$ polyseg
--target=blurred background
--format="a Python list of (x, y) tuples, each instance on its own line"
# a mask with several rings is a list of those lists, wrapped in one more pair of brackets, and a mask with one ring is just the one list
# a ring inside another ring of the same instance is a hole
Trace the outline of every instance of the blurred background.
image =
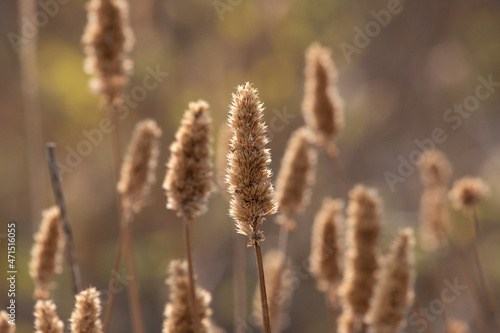
[[(215, 151), (219, 130), (224, 126), (232, 93), (237, 85), (250, 80), (258, 89), (266, 110), (266, 121), (270, 127), (272, 167), (276, 176), (289, 134), (304, 123), (301, 113), (304, 77), (304, 51), (314, 40), (332, 49), (338, 72), (338, 86), (345, 105), (346, 126), (338, 141), (341, 162), (352, 182), (376, 187), (384, 200), (384, 230), (380, 249), (385, 252), (397, 229), (404, 226), (418, 227), (418, 211), (421, 189), (418, 172), (411, 172), (391, 189), (386, 180), (386, 172), (398, 173), (399, 164), (419, 147), (414, 140), (429, 142), (436, 127), (442, 129), (447, 139), (434, 145), (448, 155), (454, 167), (454, 180), (465, 175), (481, 175), (491, 187), (491, 196), (480, 208), (482, 257), (492, 298), (500, 308), (499, 222), (500, 212), (500, 112), (500, 67), (500, 2), (491, 0), (389, 1), (210, 0), (206, 1), (130, 0), (130, 21), (137, 41), (132, 54), (136, 69), (124, 93), (130, 95), (152, 69), (168, 73), (156, 87), (130, 105), (130, 112), (121, 122), (121, 144), (126, 148), (135, 122), (145, 118), (155, 119), (162, 129), (160, 164), (149, 204), (133, 222), (133, 235), (144, 316), (148, 332), (160, 332), (168, 290), (164, 282), (169, 261), (183, 257), (182, 224), (172, 211), (166, 211), (162, 185), (169, 148), (188, 102), (202, 98), (211, 105)], [(83, 67), (84, 54), (80, 42), (86, 20), (83, 0), (41, 1), (34, 8), (40, 14), (38, 36), (27, 40), (36, 51), (36, 67), (29, 69), (39, 86), (40, 133), (29, 129), (35, 120), (23, 104), (20, 63), (12, 33), (20, 36), (17, 1), (0, 1), (1, 62), (0, 89), (1, 111), (0, 132), (0, 233), (5, 237), (7, 222), (17, 221), (17, 322), (20, 333), (32, 331), (33, 285), (27, 270), (33, 238), (41, 218), (41, 210), (54, 204), (44, 153), (45, 142), (55, 141), (57, 159), (62, 164), (86, 137), (84, 133), (96, 129), (107, 114), (96, 95), (91, 94)], [(118, 229), (116, 186), (111, 150), (111, 135), (107, 135), (61, 177), (84, 285), (106, 291), (117, 243)], [(200, 285), (212, 292), (215, 322), (229, 332), (233, 331), (232, 242), (235, 232), (228, 211), (228, 200), (222, 190), (211, 199), (208, 212), (193, 222), (192, 233), (194, 263)], [(312, 220), (325, 196), (344, 197), (332, 174), (327, 156), (321, 153), (310, 208), (298, 218), (297, 229), (291, 234), (291, 261), (300, 268), (309, 255)], [(326, 332), (327, 326), (323, 295), (316, 290), (314, 280), (307, 272), (294, 291), (286, 332)], [(456, 264), (448, 252), (427, 254), (417, 245), (416, 255), (418, 274), (416, 289), (419, 306), (428, 307), (446, 285), (436, 277), (436, 265), (442, 265), (446, 280), (465, 282), (464, 268)], [(465, 319), (478, 332), (478, 312), (469, 288), (455, 302), (446, 305), (446, 316)], [(67, 323), (73, 304), (69, 274), (67, 268), (54, 280), (59, 284), (53, 295), (61, 317)], [(118, 293), (111, 332), (132, 332), (125, 289)], [(492, 81), (490, 96), (462, 115), (448, 111), (474, 94), (481, 78)], [(468, 251), (474, 231), (470, 221), (458, 213), (453, 214), (453, 238)], [(247, 272), (248, 306), (250, 310), (257, 278), (252, 247), (247, 249)], [(6, 238), (0, 238), (1, 259), (0, 308), (6, 307)], [(277, 246), (278, 229), (273, 216), (265, 224), (264, 253)], [(433, 332), (443, 332), (442, 315), (429, 322)], [(425, 332), (421, 326), (410, 325), (404, 332)], [(27, 150), (29, 137), (37, 144), (35, 151)], [(390, 8), (396, 13), (381, 18), (380, 13)], [(238, 235), (244, 248), (247, 239)], [(260, 330), (250, 324), (248, 332)]]

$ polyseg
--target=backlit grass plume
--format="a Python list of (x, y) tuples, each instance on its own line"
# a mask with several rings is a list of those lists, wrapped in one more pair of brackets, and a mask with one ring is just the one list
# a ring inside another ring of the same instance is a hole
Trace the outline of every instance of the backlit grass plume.
[(198, 312), (198, 317), (191, 314), (191, 308), (189, 298), (190, 281), (188, 275), (188, 266), (186, 261), (175, 260), (170, 263), (169, 270), (169, 277), (166, 282), (170, 289), (170, 301), (166, 306), (164, 314), (165, 318), (163, 325), (163, 333), (186, 333), (195, 332), (195, 326), (193, 322), (193, 318), (199, 318), (200, 322), (198, 326), (200, 333), (204, 333), (211, 332), (210, 327), (212, 327), (211, 318), (212, 312), (209, 306), (211, 301), (211, 294), (196, 285), (196, 309)]
[(490, 192), (489, 187), (482, 179), (473, 177), (463, 177), (454, 183), (449, 195), (450, 200), (454, 206), (454, 207), (465, 210), (471, 210), (475, 208)]
[(313, 43), (308, 49), (305, 56), (305, 87), (304, 98), (302, 106), (303, 114), (307, 125), (315, 136), (317, 143), (323, 146), (331, 146), (334, 140), (344, 125), (344, 119), (342, 102), (337, 90), (336, 83), (337, 75), (335, 67), (331, 58), (331, 51), (323, 47), (317, 43)]
[(269, 167), (271, 160), (270, 152), (265, 147), (268, 142), (266, 134), (266, 128), (263, 122), (263, 106), (259, 99), (257, 92), (250, 84), (246, 84), (237, 87), (237, 91), (234, 95), (230, 111), (229, 124), (233, 133), (230, 143), (230, 150), (228, 154), (227, 180), (228, 184), (228, 191), (231, 195), (230, 214), (236, 222), (237, 232), (248, 237), (250, 246), (264, 239), (263, 233), (260, 229), (266, 217), (277, 212), (277, 205), (273, 197), (274, 193), (272, 184), (270, 180), (271, 174)]
[(447, 319), (446, 322), (446, 332), (449, 333), (469, 333), (471, 332), (468, 324), (464, 321), (456, 319)]
[(134, 43), (134, 38), (133, 33), (129, 25), (128, 10), (128, 3), (124, 0), (90, 0), (87, 4), (87, 25), (82, 40), (86, 57), (84, 64), (84, 69), (86, 73), (93, 76), (90, 82), (90, 86), (93, 91), (102, 95), (108, 104), (120, 102), (119, 96), (120, 91), (128, 81), (133, 65), (129, 55)]
[(314, 148), (310, 146), (310, 133), (304, 128), (300, 128), (294, 132), (289, 140), (277, 179), (275, 197), (282, 215), (289, 221), (297, 213), (304, 211), (309, 203), (311, 194), (311, 188), (315, 180), (315, 171), (317, 160), (317, 152)]
[(418, 162), (421, 182), (423, 186), (423, 191), (420, 203), (420, 213), (422, 246), (430, 251), (446, 245), (449, 226), (449, 217), (447, 192), (452, 172), (452, 167), (445, 154), (436, 150), (432, 150), (421, 155)]
[(381, 201), (377, 193), (373, 189), (369, 189), (361, 185), (357, 185), (349, 192), (349, 199), (346, 240), (347, 244), (345, 259), (345, 271), (342, 284), (339, 290), (342, 296), (342, 305), (344, 309), (349, 308), (354, 314), (359, 322), (368, 309), (376, 281), (375, 273), (378, 268), (378, 256), (377, 246), (381, 224)]
[[(292, 273), (288, 267), (288, 263), (284, 254), (278, 250), (271, 250), (264, 255), (264, 270), (266, 273), (266, 284), (269, 296), (268, 300), (270, 320), (273, 331), (278, 332), (281, 326), (284, 314), (290, 302), (292, 294), (292, 279), (290, 279)], [(263, 327), (262, 316), (262, 312), (259, 288), (257, 288), (254, 295), (253, 310), (253, 315), (259, 325)]]
[(65, 243), (65, 237), (63, 232), (60, 211), (57, 205), (47, 209), (42, 212), (42, 219), (39, 230), (35, 236), (35, 242), (31, 251), (31, 260), (29, 266), (30, 275), (35, 283), (35, 289), (34, 298), (49, 298), (53, 275), (62, 272), (63, 264), (63, 258)]
[(145, 204), (152, 186), (156, 182), (155, 173), (158, 161), (159, 151), (159, 139), (162, 132), (154, 120), (149, 119), (139, 122), (135, 127), (133, 135), (128, 151), (121, 169), (121, 176), (117, 188), (122, 198), (122, 205), (126, 211), (129, 209), (137, 214)]
[(93, 287), (92, 287), (80, 292), (75, 298), (75, 306), (72, 313), (70, 321), (71, 321), (71, 333), (102, 333), (102, 325), (100, 317), (101, 313), (101, 303), (99, 297), (99, 292)]
[(203, 213), (207, 208), (208, 196), (215, 190), (213, 166), (211, 161), (212, 151), (210, 145), (212, 140), (210, 135), (212, 121), (208, 111), (208, 104), (204, 101), (189, 103), (189, 107), (185, 112), (179, 129), (176, 134), (176, 139), (170, 148), (171, 155), (167, 165), (168, 169), (163, 185), (168, 199), (167, 208), (177, 211), (179, 216), (189, 220)]
[(317, 280), (317, 288), (321, 291), (325, 292), (339, 282), (341, 277), (341, 270), (340, 257), (341, 247), (339, 243), (342, 220), (342, 210), (345, 204), (340, 200), (335, 200), (328, 198), (323, 201), (321, 209), (317, 215), (314, 222), (311, 244), (310, 271)]
[(355, 326), (356, 322), (355, 321), (355, 317), (352, 311), (351, 310), (347, 308), (342, 313), (338, 318), (337, 323), (337, 332), (340, 333), (355, 333)]
[(59, 318), (56, 311), (56, 306), (52, 300), (39, 300), (35, 305), (34, 313), (35, 321), (34, 325), (36, 333), (64, 333), (64, 324)]
[(396, 333), (400, 329), (407, 309), (411, 304), (413, 297), (414, 263), (413, 255), (414, 237), (412, 229), (408, 228), (399, 232), (390, 252), (385, 259), (381, 271), (367, 318), (372, 333)]
[(0, 333), (15, 333), (16, 329), (16, 325), (12, 325), (8, 322), (11, 320), (7, 313), (7, 312), (2, 310), (1, 312), (0, 310)]

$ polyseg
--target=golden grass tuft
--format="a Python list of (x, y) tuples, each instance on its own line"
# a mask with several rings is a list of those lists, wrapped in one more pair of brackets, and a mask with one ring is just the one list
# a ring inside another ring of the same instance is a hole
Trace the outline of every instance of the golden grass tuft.
[(469, 333), (471, 332), (468, 324), (464, 321), (456, 319), (447, 319), (446, 326), (446, 332), (449, 333)]
[(259, 99), (257, 92), (250, 84), (246, 84), (237, 87), (237, 92), (233, 94), (233, 98), (228, 121), (233, 133), (230, 144), (230, 150), (228, 154), (227, 180), (228, 184), (228, 191), (231, 195), (230, 214), (235, 219), (237, 232), (248, 237), (250, 246), (264, 239), (263, 233), (260, 229), (266, 217), (277, 212), (277, 205), (274, 199), (274, 193), (272, 184), (270, 180), (271, 174), (269, 167), (271, 160), (270, 152), (265, 147), (268, 142), (266, 134), (266, 128), (263, 121), (263, 106)]
[(342, 220), (342, 212), (344, 205), (343, 201), (326, 198), (323, 202), (321, 209), (317, 215), (314, 222), (311, 244), (310, 269), (317, 282), (317, 288), (321, 291), (326, 292), (331, 287), (339, 282), (342, 274), (340, 260), (341, 246), (339, 244)]
[(475, 177), (463, 177), (455, 182), (449, 194), (450, 201), (452, 202), (453, 206), (458, 209), (469, 210), (474, 209), (484, 198), (488, 196), (490, 191), (489, 187), (482, 179)]
[[(169, 270), (169, 277), (166, 282), (170, 289), (170, 302), (166, 305), (164, 313), (165, 317), (163, 325), (163, 333), (181, 333), (194, 332), (195, 326), (191, 319), (197, 316), (192, 316), (189, 298), (189, 288), (188, 266), (186, 261), (174, 260), (170, 263)], [(211, 320), (212, 311), (210, 308), (211, 296), (209, 292), (197, 286), (195, 292), (196, 306), (201, 325), (199, 325), (200, 333), (212, 332), (211, 327), (216, 327)]]
[(86, 73), (93, 76), (90, 81), (90, 86), (93, 92), (102, 94), (108, 104), (120, 102), (119, 94), (124, 85), (128, 82), (133, 66), (133, 62), (128, 56), (134, 44), (134, 36), (129, 24), (128, 3), (124, 0), (90, 0), (87, 4), (87, 23), (82, 41), (86, 55), (84, 65), (84, 69)]
[(75, 297), (75, 306), (72, 313), (70, 321), (71, 323), (71, 333), (102, 333), (102, 325), (100, 317), (101, 313), (101, 303), (99, 297), (99, 292), (93, 287), (92, 287), (82, 291), (77, 295)]
[(158, 162), (159, 150), (159, 139), (162, 132), (154, 120), (148, 119), (137, 123), (129, 146), (128, 151), (121, 169), (121, 176), (117, 186), (117, 189), (122, 198), (122, 205), (125, 210), (130, 210), (137, 214), (145, 204), (152, 187), (156, 180), (155, 173)]
[(62, 272), (63, 266), (63, 260), (65, 241), (65, 236), (63, 232), (60, 210), (57, 206), (54, 206), (42, 212), (42, 221), (39, 230), (35, 236), (35, 242), (31, 251), (31, 260), (29, 264), (29, 272), (31, 277), (35, 283), (35, 290), (34, 297), (37, 299), (45, 299), (50, 297), (50, 290), (52, 287), (52, 279), (54, 275)]
[(15, 333), (16, 329), (16, 327), (17, 326), (9, 324), (10, 318), (7, 313), (7, 312), (2, 310), (1, 312), (0, 310), (0, 333)]
[(288, 142), (277, 179), (276, 186), (275, 198), (278, 204), (280, 212), (285, 218), (290, 219), (292, 216), (305, 210), (310, 201), (311, 193), (311, 188), (314, 184), (315, 180), (315, 172), (317, 161), (317, 152), (314, 148), (310, 146), (310, 133), (304, 128), (300, 128), (294, 132)]
[(40, 300), (36, 302), (34, 312), (35, 322), (34, 324), (36, 333), (64, 333), (64, 325), (58, 316), (56, 310), (56, 306), (52, 300)]
[(406, 310), (413, 300), (414, 261), (413, 256), (414, 237), (412, 229), (408, 228), (399, 232), (396, 239), (393, 244), (390, 252), (385, 259), (374, 294), (369, 311), (367, 315), (367, 321), (373, 333), (393, 333), (398, 331), (402, 324)]
[(336, 83), (337, 75), (335, 67), (331, 58), (331, 50), (323, 47), (319, 43), (314, 43), (307, 50), (305, 56), (306, 61), (305, 70), (305, 92), (302, 107), (304, 118), (308, 127), (314, 135), (317, 143), (322, 146), (327, 146), (332, 145), (333, 141), (344, 126), (343, 104), (337, 90)]

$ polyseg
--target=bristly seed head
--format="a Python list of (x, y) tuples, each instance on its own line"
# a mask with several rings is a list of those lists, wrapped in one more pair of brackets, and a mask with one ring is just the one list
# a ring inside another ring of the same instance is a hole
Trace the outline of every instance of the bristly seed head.
[[(34, 315), (35, 319), (35, 323), (34, 324), (36, 333), (64, 333), (64, 324), (59, 318), (56, 311), (56, 306), (52, 300), (39, 300), (35, 305)], [(5, 331), (0, 330), (1, 333)]]
[(102, 333), (102, 325), (100, 317), (101, 313), (101, 303), (99, 297), (99, 292), (93, 287), (92, 287), (82, 291), (77, 295), (75, 297), (75, 306), (70, 319), (71, 325), (71, 333)]
[(475, 208), (484, 198), (488, 196), (490, 191), (489, 187), (481, 178), (467, 177), (463, 177), (454, 183), (452, 189), (449, 193), (449, 198), (453, 205), (458, 209), (470, 210)]
[(176, 134), (176, 140), (170, 147), (171, 155), (167, 165), (168, 170), (163, 185), (167, 199), (167, 208), (177, 211), (179, 216), (189, 220), (201, 214), (206, 211), (209, 196), (215, 191), (214, 173), (211, 159), (213, 154), (211, 147), (212, 138), (210, 133), (212, 121), (208, 111), (209, 105), (204, 101), (189, 103), (189, 108), (185, 111), (181, 125)]
[(266, 217), (277, 212), (277, 205), (274, 199), (274, 190), (270, 180), (271, 172), (269, 166), (271, 162), (271, 156), (269, 150), (265, 148), (268, 141), (266, 134), (266, 128), (263, 121), (263, 106), (259, 99), (257, 92), (250, 84), (246, 84), (237, 87), (237, 91), (233, 96), (228, 123), (233, 132), (228, 155), (227, 179), (228, 185), (228, 191), (231, 195), (230, 214), (236, 222), (236, 228), (238, 233), (245, 235), (249, 238), (248, 246), (252, 246), (257, 242), (261, 242), (264, 238), (263, 233), (260, 229)]
[(7, 312), (2, 310), (1, 312), (0, 310), (0, 332), (3, 333), (15, 333), (16, 329), (16, 326), (9, 323), (11, 320)]

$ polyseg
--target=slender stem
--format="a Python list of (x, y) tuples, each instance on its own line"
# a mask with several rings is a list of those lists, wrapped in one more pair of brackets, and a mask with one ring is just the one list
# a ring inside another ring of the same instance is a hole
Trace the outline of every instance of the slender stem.
[(132, 238), (131, 225), (124, 230), (125, 238), (125, 261), (126, 273), (129, 279), (128, 278), (129, 284), (129, 301), (131, 309), (132, 317), (132, 323), (134, 328), (134, 332), (139, 333), (144, 333), (143, 322), (140, 303), (139, 289), (138, 282), (138, 278), (136, 272), (133, 250)]
[(264, 270), (263, 265), (261, 249), (260, 245), (257, 241), (254, 246), (255, 246), (256, 258), (259, 275), (259, 280), (261, 300), (262, 312), (263, 320), (265, 331), (265, 333), (271, 333), (271, 328), (269, 314), (266, 289), (265, 282)]
[(246, 310), (246, 276), (245, 272), (246, 264), (246, 255), (245, 250), (241, 245), (240, 239), (235, 232), (233, 235), (233, 246), (234, 250), (233, 259), (233, 265), (235, 268), (235, 272), (233, 275), (234, 299), (235, 310), (234, 313), (234, 331), (237, 333), (244, 333), (246, 332), (244, 327), (240, 327), (240, 320), (245, 318)]
[(340, 187), (343, 192), (347, 196), (351, 186), (349, 179), (347, 175), (344, 170), (340, 164), (338, 157), (338, 153), (334, 149), (330, 148), (325, 148), (326, 152), (330, 159), (331, 163), (332, 172)]
[(201, 324), (197, 307), (195, 289), (195, 282), (193, 269), (190, 238), (189, 228), (189, 224), (190, 220), (185, 217), (183, 221), (184, 229), (184, 235), (186, 256), (188, 265), (189, 291), (189, 298), (192, 318), (194, 331), (195, 333), (200, 332)]
[(484, 270), (481, 263), (479, 256), (478, 249), (480, 245), (479, 238), (479, 231), (480, 231), (478, 218), (475, 208), (472, 213), (474, 226), (476, 231), (473, 245), (473, 249), (474, 259), (477, 271), (479, 278), (479, 282), (484, 301), (488, 312), (487, 314), (495, 331), (500, 333), (500, 329), (494, 317), (494, 311), (491, 299), (490, 299), (485, 277)]
[[(288, 250), (289, 236), (290, 230), (287, 226), (288, 220), (280, 226), (279, 241), (279, 250), (283, 255), (283, 259), (281, 263), (279, 268), (278, 275), (281, 281), (279, 284), (279, 289), (276, 293), (281, 296), (283, 291), (282, 292), (283, 284), (284, 274), (287, 263), (288, 255)], [(274, 313), (276, 314), (275, 322), (273, 326), (273, 330), (277, 332), (281, 332), (283, 311), (282, 308), (282, 301), (278, 301), (275, 305)]]
[(46, 143), (49, 169), (52, 183), (53, 190), (56, 202), (59, 208), (64, 231), (66, 238), (66, 254), (67, 262), (71, 272), (73, 287), (73, 291), (76, 296), (81, 289), (81, 279), (80, 272), (77, 260), (73, 237), (70, 225), (68, 221), (66, 208), (59, 175), (54, 152), (55, 144), (53, 143)]
[(117, 251), (115, 256), (112, 274), (108, 286), (110, 290), (109, 298), (106, 307), (103, 320), (103, 333), (108, 332), (109, 327), (111, 318), (112, 310), (114, 303), (116, 291), (116, 285), (118, 278), (121, 262), (123, 245), (126, 240), (126, 234), (125, 229), (129, 228), (129, 226), (132, 220), (132, 213), (123, 211), (120, 226), (119, 239), (117, 247)]

